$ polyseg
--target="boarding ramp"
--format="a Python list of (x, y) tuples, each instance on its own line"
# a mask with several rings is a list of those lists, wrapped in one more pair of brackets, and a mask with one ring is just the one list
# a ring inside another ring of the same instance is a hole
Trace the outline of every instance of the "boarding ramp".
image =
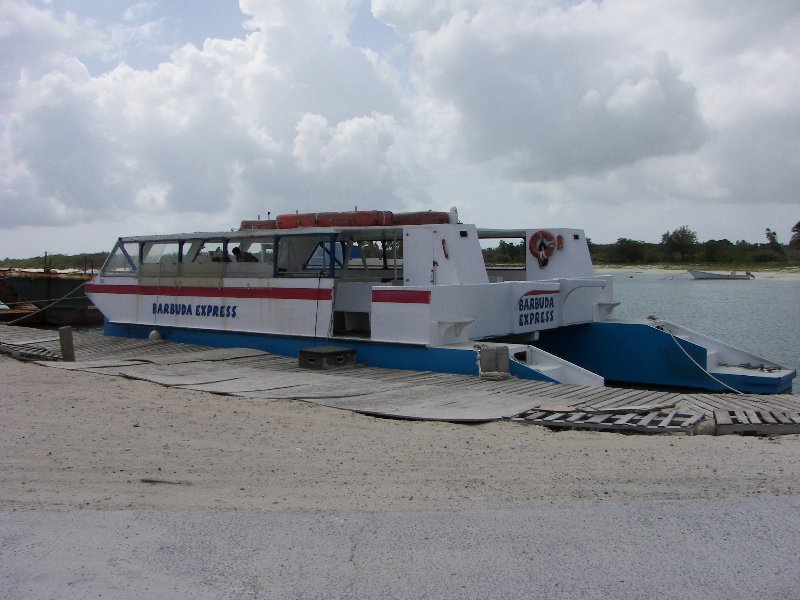
[[(511, 357), (522, 366), (552, 378), (553, 381), (560, 383), (587, 386), (603, 387), (605, 383), (603, 377), (597, 374), (531, 345), (513, 344), (508, 344), (508, 350)], [(522, 370), (512, 366), (514, 376), (522, 375)]]

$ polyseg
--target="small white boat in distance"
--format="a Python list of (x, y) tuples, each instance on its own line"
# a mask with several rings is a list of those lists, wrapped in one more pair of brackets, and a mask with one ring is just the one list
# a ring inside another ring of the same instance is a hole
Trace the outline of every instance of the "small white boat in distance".
[(747, 271), (744, 273), (738, 273), (734, 272), (726, 273), (711, 272), (694, 270), (687, 270), (695, 280), (745, 280), (754, 278), (751, 272)]

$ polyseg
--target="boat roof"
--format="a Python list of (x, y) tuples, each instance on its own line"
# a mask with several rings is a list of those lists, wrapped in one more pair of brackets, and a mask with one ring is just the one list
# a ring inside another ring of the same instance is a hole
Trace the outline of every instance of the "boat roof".
[(402, 225), (389, 227), (324, 227), (280, 229), (254, 229), (230, 231), (201, 232), (120, 237), (119, 241), (124, 243), (131, 242), (150, 242), (188, 240), (226, 240), (233, 241), (257, 238), (314, 235), (325, 235), (336, 234), (342, 237), (356, 237), (360, 239), (375, 240), (401, 238), (403, 229)]
[[(120, 237), (119, 241), (124, 243), (161, 242), (184, 240), (226, 240), (230, 241), (247, 240), (256, 238), (336, 234), (340, 237), (348, 238), (352, 237), (364, 240), (387, 240), (401, 237), (404, 227), (441, 227), (448, 224), (436, 225), (382, 226), (313, 227), (284, 229), (256, 229), (166, 234)], [(526, 229), (485, 229), (477, 229), (478, 237), (482, 239), (526, 238)], [(457, 226), (463, 224), (453, 224)]]
[(480, 228), (477, 229), (478, 237), (482, 239), (511, 238), (525, 238), (526, 236), (527, 230), (523, 229), (492, 229)]

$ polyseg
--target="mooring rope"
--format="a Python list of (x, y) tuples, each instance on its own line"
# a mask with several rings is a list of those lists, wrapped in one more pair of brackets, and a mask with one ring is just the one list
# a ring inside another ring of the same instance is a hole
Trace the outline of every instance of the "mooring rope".
[[(41, 299), (33, 299), (29, 300), (27, 299), (14, 302), (2, 302), (6, 305), (10, 307), (28, 304), (35, 304), (50, 301), (50, 298), (45, 298)], [(85, 294), (81, 295), (71, 296), (59, 299), (59, 301), (65, 299), (73, 299), (80, 300), (88, 298)]]
[(18, 318), (5, 323), (7, 325), (13, 325), (13, 324), (28, 318), (48, 309), (54, 305), (68, 298), (72, 294), (84, 286), (88, 282), (83, 282), (63, 296), (44, 306), (31, 313), (25, 315)]

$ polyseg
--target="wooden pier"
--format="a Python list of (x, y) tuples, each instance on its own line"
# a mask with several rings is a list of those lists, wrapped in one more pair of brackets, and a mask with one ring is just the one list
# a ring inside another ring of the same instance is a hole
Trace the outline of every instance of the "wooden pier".
[(472, 422), (505, 419), (547, 426), (650, 433), (736, 433), (777, 434), (800, 433), (800, 395), (754, 395), (687, 393), (607, 387), (578, 386), (508, 378), (504, 379), (352, 366), (323, 372), (301, 369), (297, 359), (244, 348), (221, 349), (163, 341), (106, 337), (97, 332), (74, 332), (75, 363), (61, 362), (58, 331), (0, 325), (0, 352), (51, 366), (151, 381), (179, 388), (267, 399), (296, 399), (383, 417)]

